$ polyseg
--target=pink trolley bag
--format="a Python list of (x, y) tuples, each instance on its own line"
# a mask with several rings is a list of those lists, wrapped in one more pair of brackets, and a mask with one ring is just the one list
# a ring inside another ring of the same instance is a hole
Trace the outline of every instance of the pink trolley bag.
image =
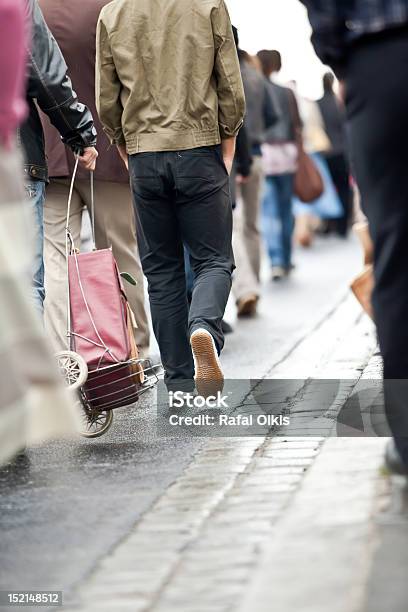
[[(78, 159), (74, 169), (68, 202), (66, 233), (67, 279), (68, 292), (67, 325), (68, 350), (57, 353), (58, 365), (67, 385), (78, 392), (83, 415), (81, 434), (87, 437), (98, 437), (107, 432), (113, 421), (112, 409), (135, 404), (141, 394), (152, 387), (158, 380), (157, 374), (149, 361), (139, 359), (134, 333), (135, 321), (125, 293), (123, 282), (111, 249), (97, 250), (95, 246), (93, 176), (91, 172), (91, 218), (94, 250), (88, 253), (80, 253), (75, 247), (69, 224), (72, 195), (78, 164)], [(125, 272), (122, 276), (132, 282), (136, 282)]]

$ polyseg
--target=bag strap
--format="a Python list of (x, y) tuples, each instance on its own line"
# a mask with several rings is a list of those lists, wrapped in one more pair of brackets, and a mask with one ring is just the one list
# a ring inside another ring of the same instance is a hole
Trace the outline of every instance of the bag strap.
[(302, 125), (302, 121), (300, 116), (295, 94), (289, 89), (287, 92), (290, 114), (292, 119), (295, 141), (299, 149), (299, 150), (303, 150)]
[(96, 250), (95, 227), (95, 213), (94, 190), (94, 171), (90, 170), (90, 186), (91, 208), (91, 224), (92, 240), (93, 250)]
[(76, 177), (78, 168), (79, 160), (78, 156), (75, 156), (75, 163), (73, 172), (71, 180), (68, 199), (67, 208), (66, 226), (65, 228), (67, 233), (71, 234), (69, 225), (71, 208), (73, 192)]
[[(79, 158), (76, 154), (75, 159), (75, 163), (70, 184), (69, 194), (68, 198), (67, 209), (66, 226), (65, 228), (67, 233), (70, 237), (70, 241), (73, 247), (72, 236), (69, 225), (73, 192), (78, 169), (79, 162)], [(94, 188), (94, 172), (90, 170), (90, 187), (91, 209), (90, 214), (91, 220), (91, 224), (92, 240), (93, 250), (96, 250), (95, 229), (95, 211)]]
[[(71, 231), (69, 226), (73, 192), (79, 164), (79, 156), (75, 154), (75, 163), (72, 175), (69, 192), (67, 207), (66, 225), (65, 230), (66, 235), (65, 240), (66, 267), (67, 281), (67, 344), (68, 350), (71, 350), (71, 343), (73, 335), (71, 331), (70, 293), (69, 284), (69, 277), (68, 258), (71, 253), (75, 254), (75, 246)], [(91, 197), (91, 219), (92, 231), (93, 249), (96, 250), (95, 237), (95, 222), (94, 199), (94, 180), (93, 171), (91, 171), (90, 179)]]

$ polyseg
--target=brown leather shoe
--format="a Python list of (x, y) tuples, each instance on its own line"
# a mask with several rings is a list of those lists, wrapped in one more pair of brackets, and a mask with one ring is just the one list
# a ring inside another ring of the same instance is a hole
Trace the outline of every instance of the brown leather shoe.
[(259, 296), (252, 294), (242, 298), (238, 300), (237, 305), (238, 313), (237, 311), (238, 317), (252, 317), (256, 315), (257, 308), (257, 304), (259, 300)]

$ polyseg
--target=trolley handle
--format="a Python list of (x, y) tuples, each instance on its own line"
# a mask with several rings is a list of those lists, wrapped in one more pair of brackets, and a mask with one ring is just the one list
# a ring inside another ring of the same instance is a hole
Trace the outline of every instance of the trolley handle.
[[(69, 270), (68, 265), (69, 255), (73, 252), (75, 252), (75, 246), (71, 231), (69, 226), (72, 200), (74, 187), (78, 169), (79, 161), (79, 156), (82, 152), (78, 149), (75, 153), (75, 163), (72, 175), (69, 192), (67, 207), (65, 248), (66, 260), (67, 288), (67, 338), (68, 350), (71, 350), (71, 341), (72, 337), (71, 326), (70, 298), (69, 279)], [(91, 220), (92, 234), (93, 250), (96, 250), (95, 235), (95, 217), (94, 194), (94, 174), (91, 170), (90, 175), (91, 205)]]
[[(78, 169), (79, 161), (79, 156), (82, 152), (78, 149), (75, 154), (75, 163), (72, 175), (69, 192), (67, 208), (66, 227), (67, 237), (69, 234), (71, 246), (73, 249), (74, 247), (69, 225), (73, 192)], [(94, 172), (92, 169), (90, 172), (90, 185), (91, 207), (90, 215), (91, 217), (91, 222), (92, 240), (93, 250), (96, 250), (95, 231), (95, 210), (94, 187)]]

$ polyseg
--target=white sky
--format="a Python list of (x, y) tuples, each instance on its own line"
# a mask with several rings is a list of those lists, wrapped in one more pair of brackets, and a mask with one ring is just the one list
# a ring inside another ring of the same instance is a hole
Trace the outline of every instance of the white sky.
[(240, 47), (252, 54), (263, 48), (280, 50), (284, 64), (281, 74), (281, 80), (286, 81), (292, 79), (297, 80), (299, 91), (302, 95), (313, 98), (319, 98), (322, 92), (321, 79), (325, 69), (315, 54), (310, 41), (311, 29), (307, 17), (306, 8), (297, 0), (226, 0), (229, 9), (232, 22), (239, 29)]

